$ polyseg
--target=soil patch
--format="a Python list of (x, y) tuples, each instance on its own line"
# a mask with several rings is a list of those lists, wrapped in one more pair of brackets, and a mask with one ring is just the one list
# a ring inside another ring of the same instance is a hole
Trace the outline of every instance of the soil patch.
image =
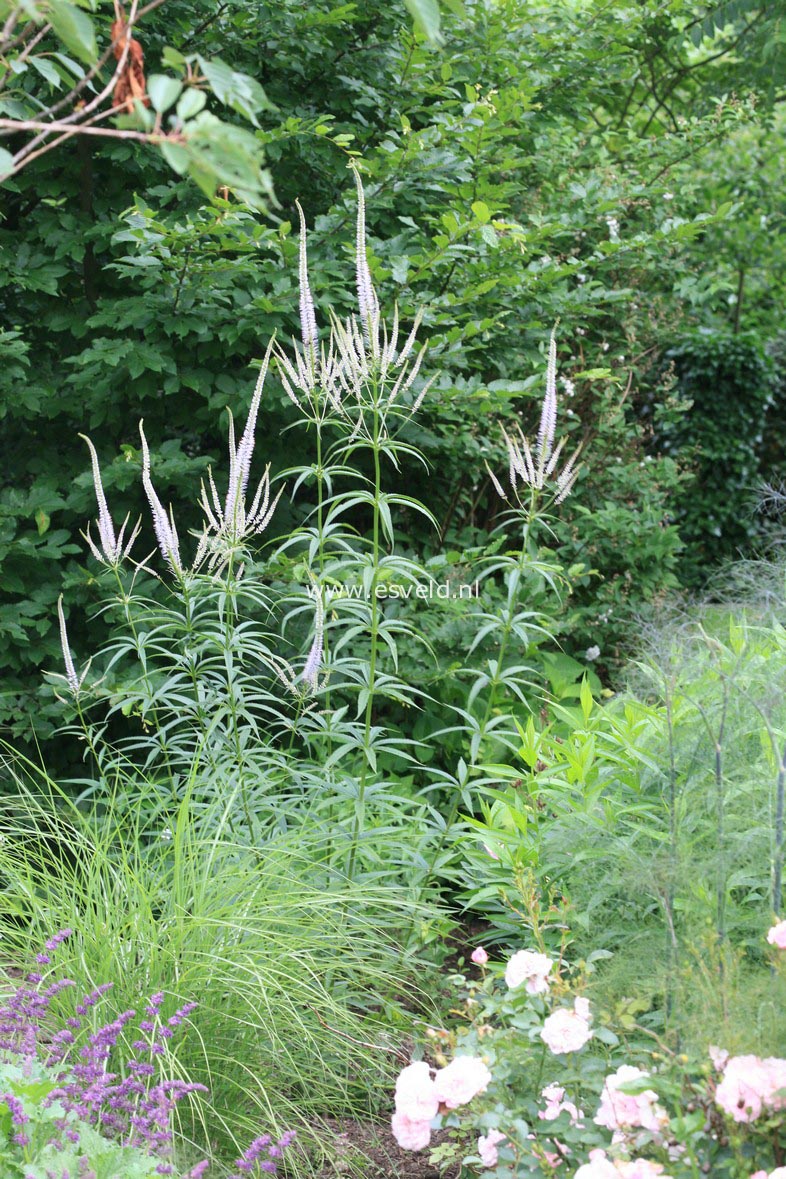
[[(335, 1136), (333, 1141), (334, 1161), (320, 1173), (319, 1179), (337, 1179), (341, 1176), (354, 1177), (360, 1174), (366, 1179), (440, 1179), (440, 1172), (428, 1163), (429, 1151), (415, 1152), (403, 1150), (398, 1146), (388, 1126), (354, 1120), (328, 1122)], [(458, 1179), (458, 1170), (441, 1173), (444, 1179)], [(439, 1133), (432, 1136), (432, 1146), (438, 1145), (441, 1139)]]

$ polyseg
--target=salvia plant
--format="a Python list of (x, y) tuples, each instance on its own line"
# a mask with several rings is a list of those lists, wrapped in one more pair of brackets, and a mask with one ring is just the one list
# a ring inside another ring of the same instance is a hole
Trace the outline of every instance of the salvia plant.
[[(186, 1022), (196, 1004), (184, 1003), (166, 1018), (163, 1013), (167, 997), (161, 992), (149, 996), (139, 1017), (135, 1009), (125, 1010), (101, 1024), (101, 1007), (113, 983), (100, 983), (73, 1005), (72, 1014), (65, 1016), (65, 995), (75, 984), (70, 978), (53, 976), (52, 963), (57, 950), (73, 933), (67, 928), (54, 934), (36, 956), (36, 968), (6, 996), (0, 1009), (0, 1156), (4, 1176), (17, 1175), (28, 1179), (142, 1179), (146, 1176), (182, 1174), (184, 1179), (200, 1179), (208, 1170), (208, 1160), (195, 1164), (186, 1175), (173, 1163), (173, 1114), (178, 1103), (187, 1096), (206, 1091), (204, 1085), (165, 1077), (169, 1042)], [(235, 1163), (234, 1179), (247, 1175), (276, 1172), (276, 1161), (294, 1137), (286, 1133), (276, 1144), (268, 1135), (256, 1139)]]

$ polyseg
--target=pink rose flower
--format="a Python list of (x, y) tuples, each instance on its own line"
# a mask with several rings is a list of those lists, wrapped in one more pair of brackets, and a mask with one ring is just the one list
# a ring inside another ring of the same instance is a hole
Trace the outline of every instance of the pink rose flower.
[(391, 1123), (392, 1131), (398, 1145), (403, 1149), (415, 1151), (424, 1149), (430, 1144), (431, 1130), (429, 1121), (420, 1121), (411, 1119), (405, 1113), (397, 1112), (393, 1115)]
[(656, 1105), (657, 1095), (653, 1090), (647, 1089), (635, 1095), (619, 1092), (619, 1086), (645, 1078), (649, 1075), (636, 1067), (623, 1065), (613, 1074), (606, 1077), (601, 1096), (601, 1104), (594, 1119), (594, 1123), (614, 1131), (640, 1128), (656, 1133), (660, 1130), (667, 1119), (666, 1112)]
[(485, 965), (488, 961), (489, 957), (487, 952), (482, 946), (478, 946), (471, 954), (471, 961), (478, 965)]
[(716, 1103), (737, 1122), (750, 1122), (759, 1117), (771, 1091), (771, 1073), (765, 1062), (753, 1055), (730, 1057), (725, 1067), (721, 1081), (717, 1087), (715, 1097)]
[(429, 1122), (437, 1115), (439, 1102), (428, 1064), (422, 1061), (413, 1063), (403, 1069), (397, 1080), (395, 1090), (395, 1106), (397, 1113), (401, 1113), (413, 1122)]
[(774, 946), (779, 949), (786, 949), (786, 920), (782, 920), (771, 927), (767, 934), (767, 940), (769, 944)]
[(466, 1104), (486, 1089), (492, 1078), (489, 1070), (481, 1058), (472, 1056), (457, 1056), (449, 1065), (437, 1071), (434, 1083), (434, 1089), (438, 1100), (450, 1110)]
[(622, 1161), (617, 1163), (617, 1170), (622, 1179), (672, 1179), (667, 1175), (663, 1174), (663, 1165), (646, 1160), (639, 1159), (626, 1162)]
[(581, 1012), (586, 1012), (589, 1017), (589, 1008), (586, 1001), (576, 1000), (576, 1003), (582, 1002), (582, 1006), (577, 1010), (571, 1011), (565, 1008), (559, 1008), (546, 1019), (540, 1033), (541, 1037), (554, 1054), (563, 1054), (579, 1051), (593, 1035), (587, 1019)]
[(546, 1108), (538, 1113), (540, 1120), (555, 1120), (563, 1111), (568, 1113), (572, 1124), (578, 1124), (584, 1115), (573, 1103), (565, 1100), (565, 1091), (563, 1087), (555, 1083), (547, 1086), (543, 1089), (541, 1095), (546, 1101)]
[(509, 959), (505, 972), (505, 982), (510, 989), (514, 989), (524, 983), (526, 991), (531, 994), (538, 994), (546, 992), (549, 986), (548, 975), (553, 965), (552, 961), (547, 955), (529, 950), (523, 950), (516, 953)]
[(574, 1179), (619, 1179), (619, 1173), (616, 1167), (602, 1150), (597, 1149), (590, 1152), (589, 1157), (589, 1162), (579, 1167), (575, 1174)]
[(487, 1135), (481, 1135), (478, 1139), (477, 1147), (481, 1161), (485, 1167), (490, 1168), (496, 1166), (498, 1161), (498, 1153), (497, 1146), (506, 1139), (506, 1135), (495, 1129), (491, 1129)]

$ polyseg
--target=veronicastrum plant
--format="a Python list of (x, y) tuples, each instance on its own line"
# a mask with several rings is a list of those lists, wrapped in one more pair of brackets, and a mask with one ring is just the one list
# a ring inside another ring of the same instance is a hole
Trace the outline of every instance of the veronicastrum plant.
[[(192, 557), (186, 557), (172, 509), (166, 510), (155, 488), (148, 444), (141, 424), (142, 478), (163, 571), (131, 555), (138, 528), (116, 530), (105, 498), (96, 448), (89, 442), (99, 514), (97, 534), (86, 539), (115, 589), (106, 607), (120, 621), (117, 636), (90, 666), (78, 672), (69, 645), (62, 602), (59, 607), (66, 685), (102, 790), (114, 775), (140, 764), (152, 789), (140, 803), (153, 811), (175, 805), (186, 781), (196, 780), (195, 797), (209, 799), (217, 791), (233, 800), (232, 822), (256, 840), (273, 826), (317, 822), (329, 833), (334, 864), (352, 877), (360, 860), (381, 867), (373, 845), (379, 830), (394, 832), (394, 875), (407, 862), (409, 884), (428, 873), (425, 846), (448, 826), (420, 795), (399, 788), (396, 774), (418, 763), (418, 742), (384, 726), (390, 708), (417, 709), (424, 699), (415, 662), (399, 664), (400, 639), (418, 643), (417, 621), (385, 606), (390, 590), (422, 589), (434, 574), (400, 548), (400, 521), (419, 517), (435, 523), (424, 504), (386, 485), (387, 471), (398, 476), (406, 461), (425, 462), (405, 432), (430, 387), (420, 376), (426, 348), (415, 344), (420, 316), (405, 335), (395, 312), (390, 326), (383, 321), (367, 258), (363, 188), (357, 171), (356, 314), (343, 321), (332, 313), (328, 338), (321, 340), (309, 279), (305, 223), (300, 224), (300, 340), (287, 347), (272, 340), (262, 363), (244, 431), (237, 443), (230, 416), (228, 487), (222, 495), (210, 470), (199, 498), (204, 520)], [(560, 467), (564, 441), (556, 444), (556, 345), (552, 339), (538, 442), (532, 450), (523, 436), (506, 435), (514, 524), (522, 529), (518, 550), (489, 561), (479, 573), (480, 580), (504, 579), (507, 597), (503, 617), (481, 613), (471, 621), (478, 634), (471, 651), (499, 643), (488, 672), (472, 670), (469, 706), (458, 714), (468, 733), (471, 763), (491, 739), (511, 740), (498, 715), (510, 693), (522, 703), (521, 660), (507, 657), (540, 623), (520, 601), (526, 574), (553, 584), (559, 571), (538, 559), (532, 531), (544, 508), (562, 501), (576, 480), (576, 454)], [(268, 466), (252, 498), (249, 489), (263, 386), (274, 367), (313, 449), (313, 461), (281, 473), (293, 496), (305, 490), (311, 497), (302, 524), (258, 553), (256, 538), (270, 530), (283, 487), (275, 495)], [(458, 776), (435, 770), (430, 785), (460, 783), (466, 775), (460, 765)], [(123, 716), (133, 718), (133, 735), (122, 735)], [(431, 658), (427, 642), (416, 662)]]
[[(101, 676), (76, 670), (68, 639), (62, 602), (58, 603), (66, 685), (103, 790), (115, 774), (139, 763), (156, 790), (144, 804), (154, 809), (174, 804), (195, 772), (203, 797), (216, 790), (237, 800), (235, 820), (253, 838), (271, 824), (318, 820), (332, 828), (338, 855), (351, 876), (365, 832), (368, 794), (400, 822), (421, 805), (400, 797), (387, 804), (379, 758), (413, 760), (412, 743), (388, 736), (377, 719), (382, 699), (415, 704), (418, 692), (396, 670), (396, 635), (406, 626), (384, 615), (378, 590), (382, 584), (427, 576), (418, 564), (395, 553), (394, 513), (404, 509), (431, 516), (416, 500), (383, 489), (384, 467), (419, 454), (397, 435), (420, 406), (429, 386), (418, 378), (426, 348), (415, 349), (419, 317), (407, 335), (400, 332), (397, 313), (389, 330), (382, 320), (366, 257), (364, 197), (358, 175), (357, 279), (358, 315), (342, 321), (333, 315), (328, 341), (320, 343), (308, 273), (305, 224), (300, 237), (300, 340), (287, 349), (272, 340), (261, 366), (243, 434), (237, 442), (230, 416), (228, 487), (222, 496), (209, 470), (199, 499), (205, 522), (192, 557), (186, 557), (171, 508), (166, 510), (154, 486), (150, 452), (141, 422), (142, 476), (163, 572), (130, 555), (140, 527), (116, 529), (104, 493), (96, 448), (88, 438), (99, 514), (97, 534), (85, 538), (116, 590), (106, 608), (120, 618), (119, 634), (100, 655)], [(255, 538), (269, 529), (283, 486), (274, 495), (268, 466), (252, 498), (248, 490), (261, 397), (271, 360), (315, 447), (315, 461), (280, 477), (294, 480), (294, 493), (311, 483), (317, 500), (311, 516), (263, 557), (252, 551)], [(122, 714), (136, 718), (135, 734), (114, 738)], [(367, 537), (357, 528), (357, 518), (370, 522)]]

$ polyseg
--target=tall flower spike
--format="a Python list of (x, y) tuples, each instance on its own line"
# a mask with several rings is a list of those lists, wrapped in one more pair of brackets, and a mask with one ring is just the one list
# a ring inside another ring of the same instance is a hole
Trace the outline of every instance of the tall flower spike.
[(237, 508), (243, 503), (249, 480), (251, 462), (255, 444), (255, 430), (262, 391), (275, 341), (274, 336), (268, 345), (255, 387), (244, 431), (236, 450), (234, 446), (234, 429), (230, 416), (230, 468), (229, 485), (224, 512), (224, 521), (227, 528), (232, 528)]
[(379, 321), (379, 304), (372, 282), (367, 258), (365, 204), (365, 195), (358, 168), (353, 166), (358, 196), (358, 206), (356, 236), (356, 276), (359, 311), (365, 342), (373, 348), (376, 338)]
[(84, 536), (93, 554), (99, 562), (115, 566), (127, 556), (140, 530), (140, 521), (136, 525), (124, 547), (124, 535), (129, 519), (127, 515), (116, 537), (113, 522), (108, 507), (103, 487), (101, 473), (96, 450), (89, 437), (79, 434), (90, 450), (93, 480), (98, 509), (98, 531), (100, 551), (90, 536), (89, 524)]
[(305, 219), (300, 203), (296, 200), (300, 223), (299, 268), (300, 316), (302, 341), (304, 349), (311, 360), (312, 368), (316, 361), (318, 336), (314, 304), (309, 282), (307, 252), (307, 235)]
[(62, 653), (65, 667), (65, 677), (69, 687), (74, 695), (78, 694), (88, 669), (83, 672), (81, 678), (77, 675), (69, 645), (63, 607), (63, 595), (61, 594), (58, 599), (57, 605)]
[(308, 654), (302, 674), (302, 680), (313, 692), (317, 689), (319, 670), (322, 657), (324, 640), (324, 606), (321, 591), (317, 585), (315, 595), (315, 633), (311, 648)]
[(154, 529), (160, 552), (173, 571), (178, 575), (183, 574), (179, 550), (179, 542), (171, 508), (168, 516), (156, 493), (152, 483), (150, 472), (150, 455), (143, 427), (143, 420), (140, 420), (139, 427), (143, 456), (143, 485), (151, 510)]
[(556, 339), (553, 331), (550, 340), (546, 379), (546, 390), (543, 402), (538, 437), (538, 454), (539, 466), (542, 471), (551, 453), (556, 428), (557, 412), (556, 383)]

